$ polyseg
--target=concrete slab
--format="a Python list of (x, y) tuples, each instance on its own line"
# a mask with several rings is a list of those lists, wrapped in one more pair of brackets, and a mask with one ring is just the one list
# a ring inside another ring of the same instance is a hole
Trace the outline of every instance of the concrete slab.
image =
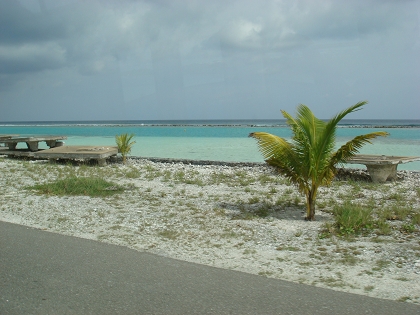
[(0, 155), (14, 156), (23, 157), (34, 157), (34, 152), (28, 149), (19, 149), (11, 150), (7, 148), (9, 147), (0, 147)]
[(104, 164), (106, 159), (110, 157), (118, 154), (118, 148), (115, 146), (63, 146), (35, 152), (34, 153), (34, 158), (57, 159), (62, 159), (85, 160), (97, 160), (100, 165)]

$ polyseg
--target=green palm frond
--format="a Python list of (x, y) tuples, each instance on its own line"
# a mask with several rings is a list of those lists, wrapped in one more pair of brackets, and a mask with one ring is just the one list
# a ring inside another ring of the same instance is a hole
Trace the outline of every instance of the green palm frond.
[(385, 137), (389, 135), (389, 133), (381, 131), (370, 133), (369, 134), (361, 135), (357, 136), (343, 145), (332, 155), (330, 163), (335, 164), (344, 163), (351, 159), (354, 155), (358, 153), (360, 148), (369, 143), (369, 144), (373, 143), (370, 140), (374, 139), (381, 136)]
[(131, 152), (132, 148), (136, 142), (131, 140), (133, 139), (135, 135), (134, 134), (130, 134), (124, 133), (126, 134), (116, 135), (115, 137), (116, 143), (118, 147), (118, 151), (121, 153), (123, 160), (124, 164), (126, 160), (126, 156)]
[(271, 166), (275, 167), (276, 169), (293, 183), (297, 185), (300, 191), (304, 191), (306, 182), (302, 175), (302, 165), (299, 163), (300, 159), (297, 155), (295, 148), (295, 146), (283, 138), (264, 132), (255, 132), (248, 135), (256, 139), (261, 153), (262, 153), (264, 160)]
[(327, 122), (318, 119), (307, 106), (302, 104), (298, 106), (296, 119), (285, 111), (281, 111), (292, 132), (291, 142), (269, 133), (259, 132), (250, 133), (250, 137), (257, 139), (260, 151), (268, 164), (275, 167), (279, 172), (293, 182), (307, 198), (307, 219), (314, 220), (315, 204), (318, 187), (322, 185), (329, 185), (336, 174), (336, 165), (349, 160), (364, 144), (369, 143), (371, 139), (381, 136), (388, 136), (387, 132), (376, 132), (356, 137), (335, 151), (336, 135), (337, 124), (348, 114), (361, 109), (368, 102), (362, 101), (342, 111)]
[(249, 137), (252, 137), (256, 139), (259, 146), (260, 151), (262, 154), (265, 160), (269, 160), (277, 158), (284, 154), (286, 152), (291, 150), (291, 144), (283, 138), (268, 133), (262, 132), (249, 133)]

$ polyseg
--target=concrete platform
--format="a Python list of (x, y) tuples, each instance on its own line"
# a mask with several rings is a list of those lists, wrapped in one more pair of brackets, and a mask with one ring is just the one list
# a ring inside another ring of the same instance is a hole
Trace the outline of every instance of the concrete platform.
[(118, 148), (115, 146), (62, 146), (36, 152), (33, 152), (33, 157), (38, 158), (52, 159), (83, 160), (97, 160), (99, 165), (105, 165), (106, 159), (110, 157), (118, 154)]
[(0, 155), (14, 156), (21, 157), (29, 157), (33, 158), (35, 152), (32, 151), (28, 149), (19, 149), (11, 150), (7, 148), (9, 147), (0, 147)]
[(375, 155), (360, 155), (355, 156), (346, 163), (351, 164), (362, 164), (366, 166), (368, 172), (371, 177), (373, 182), (385, 182), (388, 180), (392, 180), (396, 179), (397, 169), (398, 164), (402, 164), (420, 160), (420, 157), (406, 156), (397, 156)]

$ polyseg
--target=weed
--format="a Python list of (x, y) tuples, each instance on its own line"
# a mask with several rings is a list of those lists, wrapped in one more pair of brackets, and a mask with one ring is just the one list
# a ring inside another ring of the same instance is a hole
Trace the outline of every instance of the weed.
[(374, 271), (379, 271), (389, 266), (391, 263), (390, 261), (382, 259), (380, 259), (376, 261), (375, 265), (376, 266), (371, 269)]
[(356, 265), (356, 264), (359, 260), (358, 258), (353, 255), (349, 253), (345, 253), (339, 261), (341, 263), (345, 265), (348, 265), (352, 266)]
[(376, 287), (370, 285), (369, 286), (365, 286), (364, 289), (365, 292), (369, 292), (374, 291), (372, 290)]
[(251, 197), (251, 199), (250, 197), (248, 201), (249, 203), (250, 204), (255, 204), (259, 202), (260, 202), (260, 201), (259, 197)]
[(268, 210), (265, 206), (261, 207), (255, 211), (255, 215), (259, 217), (262, 217), (263, 218), (268, 216), (269, 214), (269, 208)]
[(416, 229), (414, 225), (412, 224), (403, 224), (401, 228), (401, 231), (407, 233), (412, 233), (416, 231)]
[(379, 212), (379, 216), (388, 220), (405, 220), (412, 210), (412, 209), (398, 204), (396, 205), (394, 204), (393, 206), (384, 208)]
[(391, 233), (391, 226), (386, 222), (382, 220), (378, 220), (376, 223), (377, 229), (376, 234), (381, 235), (390, 235)]
[(416, 225), (420, 225), (420, 213), (415, 213), (412, 215), (411, 222), (412, 224)]
[(221, 208), (217, 208), (213, 209), (213, 210), (216, 215), (225, 216), (226, 214), (226, 213), (225, 209)]
[(338, 230), (339, 234), (355, 234), (360, 232), (364, 230), (369, 230), (373, 228), (373, 223), (372, 210), (358, 205), (355, 205), (349, 202), (345, 202), (342, 206), (337, 206), (334, 208), (335, 222), (335, 226)]
[(172, 240), (176, 239), (179, 235), (179, 232), (170, 229), (166, 229), (159, 232), (158, 231), (158, 235), (164, 238), (166, 238)]
[(395, 193), (390, 194), (388, 197), (389, 200), (402, 201), (406, 200), (405, 199), (404, 195), (400, 193), (395, 192)]
[(89, 177), (68, 177), (68, 178), (56, 181), (51, 183), (35, 185), (27, 188), (36, 190), (43, 194), (50, 195), (56, 195), (60, 196), (69, 195), (73, 196), (78, 195), (82, 195), (94, 197), (101, 197), (108, 196), (112, 195), (116, 193), (120, 193), (124, 190), (122, 187), (111, 182), (109, 182), (101, 178)]
[(404, 296), (400, 297), (397, 301), (401, 302), (405, 302), (411, 299), (411, 298), (407, 296)]
[(343, 287), (345, 286), (341, 279), (337, 279), (332, 277), (326, 277), (328, 278), (321, 277), (320, 280), (322, 282), (328, 286), (331, 287)]
[(136, 169), (132, 169), (130, 170), (125, 173), (125, 177), (130, 178), (139, 178), (141, 175), (140, 171)]
[(289, 246), (278, 246), (276, 249), (276, 250), (281, 251), (285, 250), (286, 251), (299, 251), (301, 250), (297, 247)]
[(275, 179), (272, 177), (266, 174), (261, 174), (263, 175), (260, 175), (258, 179), (261, 185), (264, 185), (268, 183), (272, 183)]

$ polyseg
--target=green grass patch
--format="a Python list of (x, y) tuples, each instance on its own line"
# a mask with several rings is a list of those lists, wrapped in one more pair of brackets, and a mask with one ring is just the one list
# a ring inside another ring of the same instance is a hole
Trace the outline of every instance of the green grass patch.
[(124, 188), (111, 182), (105, 180), (101, 178), (91, 177), (69, 177), (64, 179), (49, 183), (35, 185), (27, 188), (35, 190), (42, 194), (50, 195), (65, 196), (79, 196), (102, 197), (113, 195), (117, 193), (121, 193), (124, 189)]
[(372, 216), (372, 209), (350, 203), (350, 202), (343, 203), (345, 204), (334, 207), (333, 211), (335, 218), (335, 227), (337, 230), (338, 234), (356, 234), (368, 230), (372, 230), (374, 225), (374, 220)]

